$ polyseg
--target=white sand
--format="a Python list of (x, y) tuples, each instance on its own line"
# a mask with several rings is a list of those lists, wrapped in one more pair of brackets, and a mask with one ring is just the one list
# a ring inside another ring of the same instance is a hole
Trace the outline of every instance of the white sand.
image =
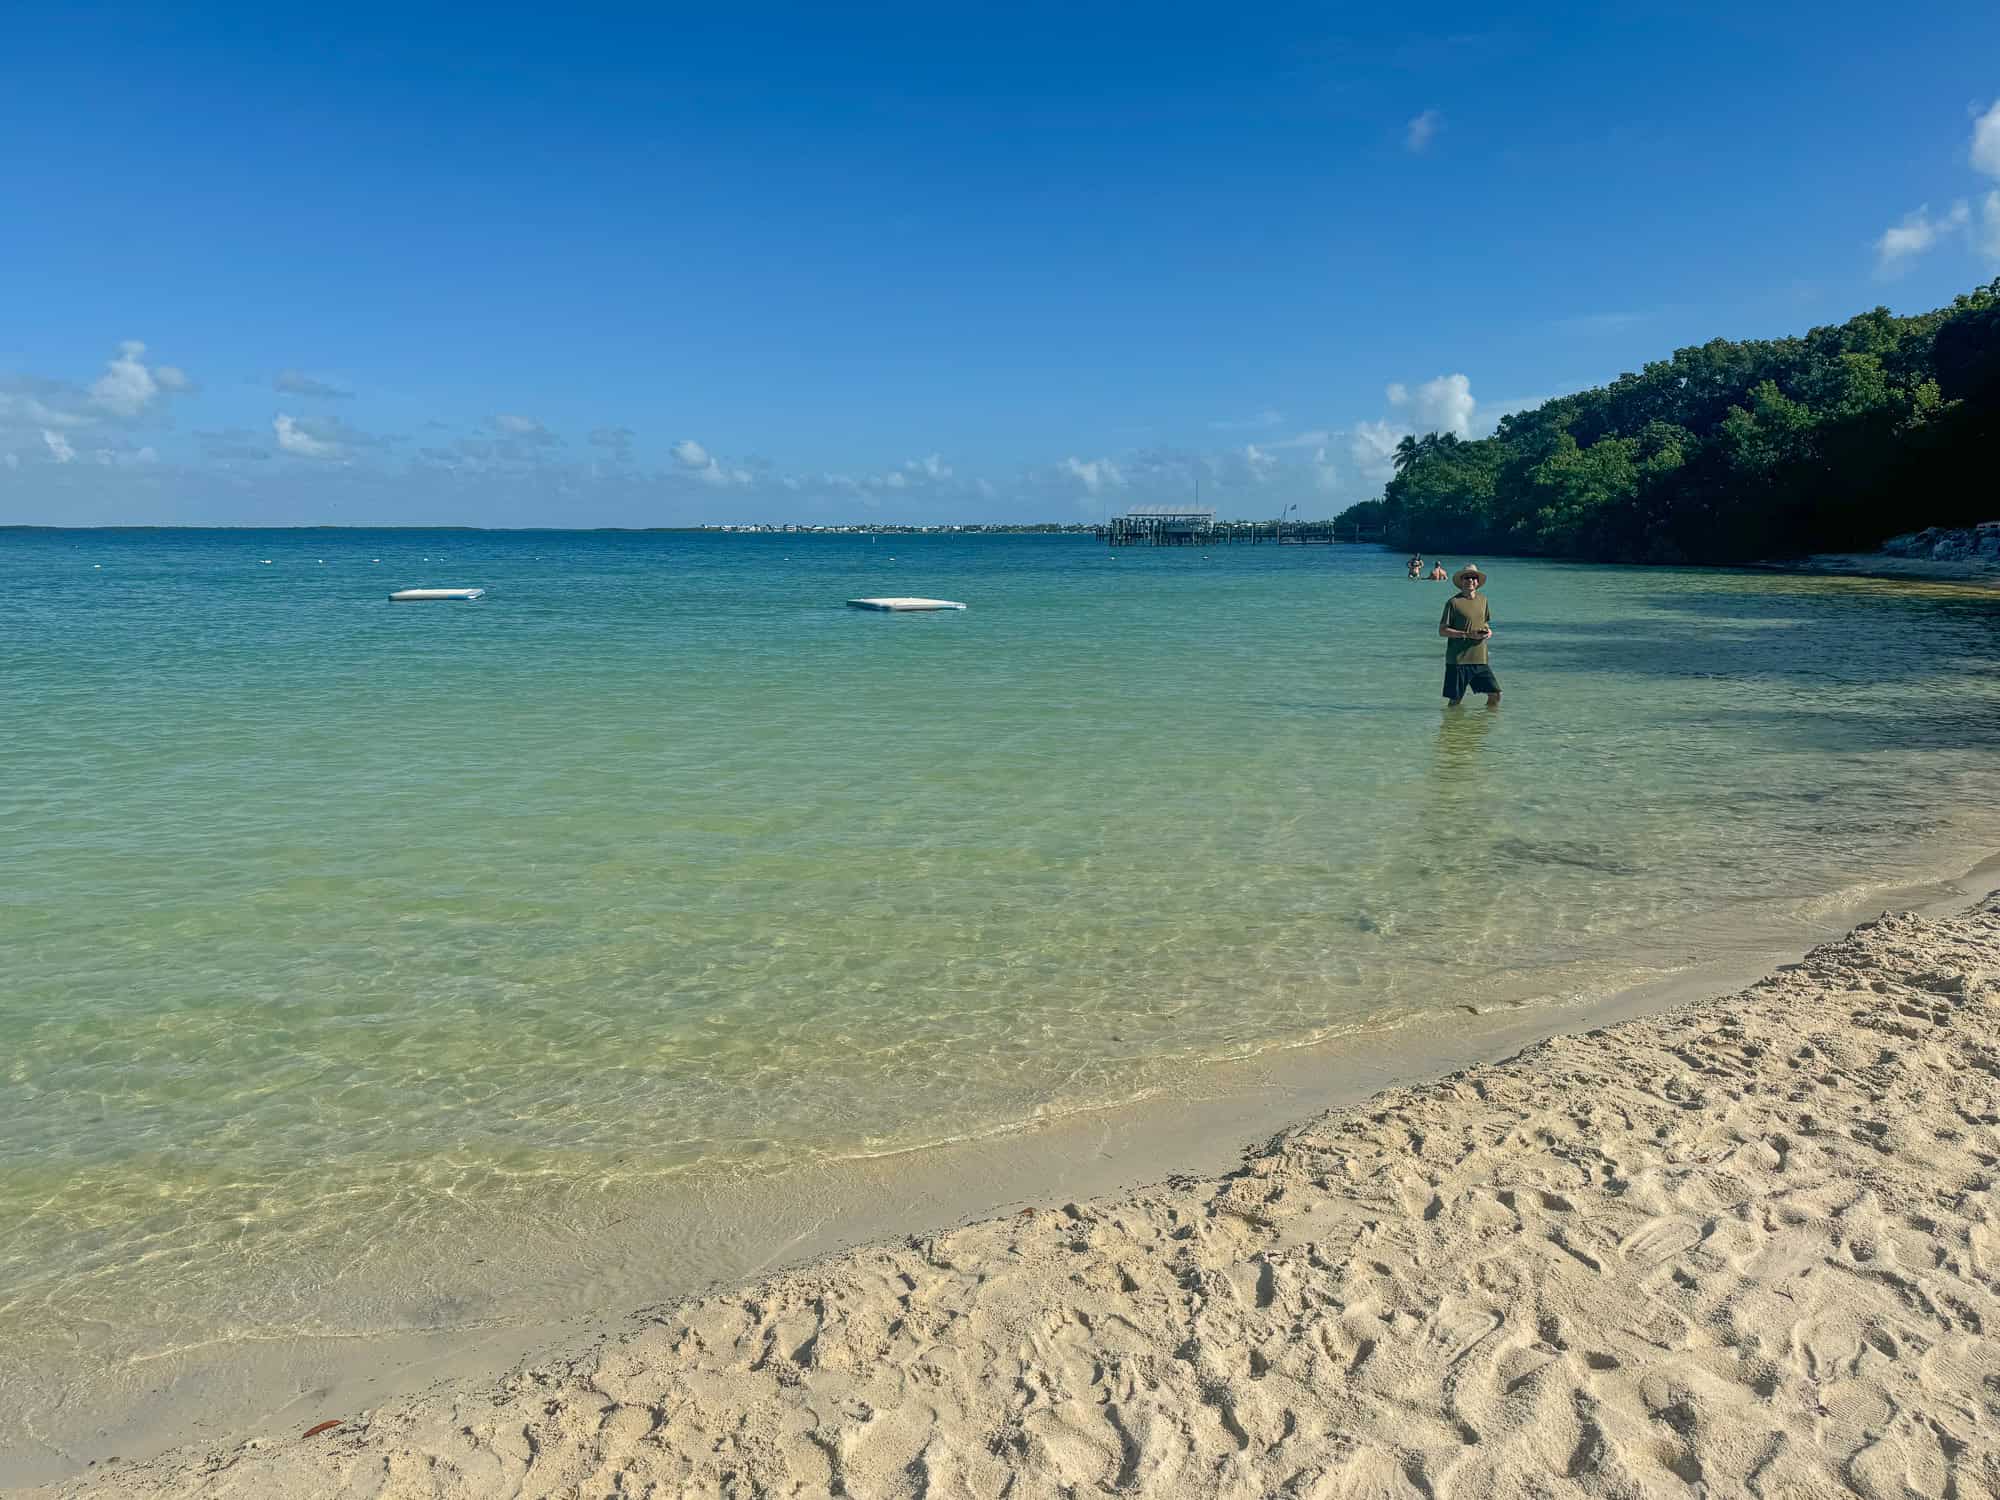
[(1886, 916), (1733, 997), (1534, 1046), (1514, 1058), (1380, 1096), (1287, 1132), (1232, 1175), (972, 1225), (928, 1240), (856, 1251), (747, 1289), (655, 1311), (567, 1357), (529, 1361), (496, 1387), (448, 1386), (310, 1438), (289, 1430), (217, 1453), (179, 1452), (52, 1493), (223, 1496), (1516, 1496), (2000, 1496), (2000, 1282), (2000, 895), (1957, 917)]

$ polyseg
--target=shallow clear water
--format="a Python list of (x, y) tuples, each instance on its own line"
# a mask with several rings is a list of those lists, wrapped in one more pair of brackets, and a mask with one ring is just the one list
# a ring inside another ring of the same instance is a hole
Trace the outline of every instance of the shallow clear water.
[[(1085, 539), (327, 531), (0, 534), (0, 1345), (115, 1348), (210, 1330), (330, 1326), (333, 1290), (388, 1243), (472, 1246), (524, 1223), (589, 1225), (618, 1194), (935, 1141), (1142, 1094), (1212, 1060), (1383, 1025), (1449, 1025), (1456, 1008), (1588, 997), (1663, 971), (1730, 924), (1796, 922), (1859, 886), (1928, 877), (1990, 849), (2000, 720), (2000, 605), (1971, 591), (1760, 575), (1496, 562), (1491, 586), (1505, 708), (1440, 711), (1437, 616), (1449, 586), (1406, 582), (1398, 558), (1362, 548), (1106, 549)], [(847, 596), (887, 591), (968, 600), (965, 614), (882, 616), (843, 609)], [(484, 584), (482, 603), (390, 606), (393, 586)]]

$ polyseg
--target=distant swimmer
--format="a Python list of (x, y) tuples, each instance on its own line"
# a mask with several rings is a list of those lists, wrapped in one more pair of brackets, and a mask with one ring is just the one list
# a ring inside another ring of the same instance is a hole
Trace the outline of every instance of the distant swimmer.
[(1429, 576), (1432, 581), (1447, 581), (1448, 576), (1443, 565), (1440, 563), (1434, 567)]
[(1468, 564), (1451, 578), (1459, 590), (1446, 602), (1439, 626), (1439, 635), (1447, 639), (1443, 694), (1449, 706), (1457, 707), (1469, 690), (1485, 694), (1488, 709), (1498, 707), (1502, 689), (1489, 664), (1487, 643), (1493, 633), (1489, 601), (1479, 592), (1487, 578), (1476, 564)]
[(1423, 560), (1421, 555), (1413, 555), (1408, 561), (1408, 577), (1412, 580), (1420, 580), (1423, 575)]

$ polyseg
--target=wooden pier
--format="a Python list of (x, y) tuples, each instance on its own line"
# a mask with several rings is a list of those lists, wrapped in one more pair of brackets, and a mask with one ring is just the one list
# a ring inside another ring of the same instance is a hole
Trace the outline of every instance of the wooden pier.
[(1302, 545), (1376, 542), (1381, 540), (1381, 528), (1334, 520), (1217, 521), (1212, 511), (1177, 511), (1149, 508), (1117, 516), (1095, 529), (1095, 536), (1112, 546), (1202, 546), (1240, 544)]

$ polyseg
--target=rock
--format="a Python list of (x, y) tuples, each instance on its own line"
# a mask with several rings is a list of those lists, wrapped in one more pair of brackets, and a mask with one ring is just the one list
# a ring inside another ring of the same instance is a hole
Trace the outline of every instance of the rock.
[(1913, 558), (1952, 561), (1973, 557), (2000, 557), (2000, 522), (1987, 522), (1973, 528), (1930, 528), (1889, 538), (1880, 545), (1882, 553)]

